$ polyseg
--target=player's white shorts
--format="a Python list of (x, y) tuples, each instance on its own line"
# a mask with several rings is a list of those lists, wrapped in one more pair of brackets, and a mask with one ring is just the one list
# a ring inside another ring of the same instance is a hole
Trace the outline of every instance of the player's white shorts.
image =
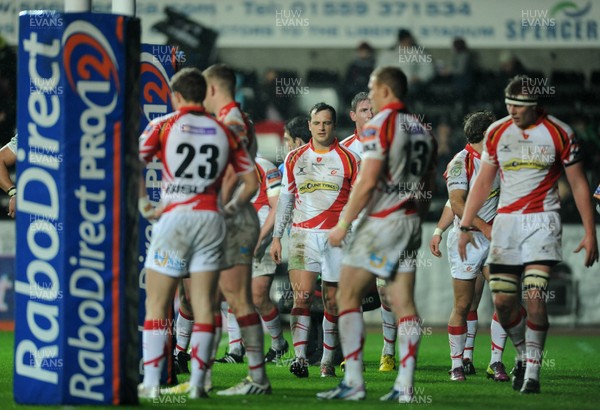
[(344, 250), (343, 264), (366, 269), (382, 279), (392, 279), (397, 272), (415, 272), (417, 263), (416, 259), (421, 242), (421, 228), (419, 216), (392, 215), (384, 218), (367, 218), (359, 223), (356, 230)]
[(252, 276), (253, 278), (266, 275), (274, 275), (277, 265), (273, 260), (270, 255), (271, 243), (269, 243), (265, 250), (264, 254), (260, 260), (256, 258), (253, 259), (253, 263)]
[(243, 206), (232, 216), (225, 219), (227, 232), (224, 246), (225, 252), (221, 269), (227, 269), (235, 265), (252, 265), (254, 250), (259, 236), (260, 230), (259, 220), (253, 205), (248, 203)]
[(289, 249), (288, 256), (288, 270), (303, 270), (320, 273), (323, 281), (330, 282), (339, 282), (342, 257), (342, 249), (338, 247), (331, 247), (327, 241), (328, 231), (318, 232), (312, 230), (293, 228), (290, 231)]
[(562, 261), (562, 248), (561, 244), (562, 234), (562, 226), (558, 211), (523, 214), (498, 214), (493, 223), (491, 244), (487, 264), (518, 265), (539, 261)]
[(467, 251), (467, 261), (462, 261), (458, 252), (458, 243), (460, 231), (457, 227), (453, 227), (449, 232), (447, 238), (447, 251), (451, 274), (452, 278), (456, 279), (467, 280), (475, 279), (480, 272), (485, 263), (490, 247), (490, 242), (482, 232), (472, 231), (473, 238), (478, 247), (477, 249), (470, 243), (467, 244), (466, 253)]
[(225, 238), (225, 224), (223, 216), (217, 212), (209, 211), (190, 211), (180, 212), (173, 211), (163, 214), (153, 226), (151, 242), (147, 252), (145, 267), (173, 277), (182, 277), (191, 272), (204, 272), (217, 271), (222, 263), (223, 251), (222, 245)]

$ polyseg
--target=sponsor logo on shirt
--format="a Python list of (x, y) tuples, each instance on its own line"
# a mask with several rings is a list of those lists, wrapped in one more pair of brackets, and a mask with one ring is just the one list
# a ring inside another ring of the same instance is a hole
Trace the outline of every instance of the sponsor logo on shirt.
[(340, 189), (339, 185), (334, 183), (327, 182), (321, 181), (314, 181), (310, 180), (305, 182), (299, 186), (298, 191), (301, 194), (307, 193), (311, 193), (318, 190), (335, 191), (339, 191)]

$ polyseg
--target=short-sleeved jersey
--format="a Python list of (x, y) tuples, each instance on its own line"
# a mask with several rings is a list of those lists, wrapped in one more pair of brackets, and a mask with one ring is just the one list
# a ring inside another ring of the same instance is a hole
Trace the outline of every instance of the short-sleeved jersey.
[(400, 101), (386, 105), (365, 126), (361, 140), (363, 144), (363, 161), (371, 158), (384, 161), (383, 170), (378, 181), (375, 192), (366, 208), (368, 217), (382, 218), (394, 213), (400, 213), (404, 215), (417, 213), (417, 201), (427, 200), (430, 194), (424, 191), (425, 187), (424, 176), (434, 171), (436, 161), (437, 143), (432, 135), (417, 117), (407, 112), (404, 105)]
[(295, 196), (292, 226), (300, 229), (325, 230), (333, 228), (337, 223), (341, 212), (349, 197), (351, 187), (354, 183), (358, 170), (358, 158), (347, 148), (341, 146), (336, 138), (326, 151), (315, 150), (312, 139), (309, 143), (290, 152), (287, 156), (285, 162), (285, 170), (282, 181), (282, 194), (291, 194)]
[(18, 136), (16, 133), (11, 139), (5, 146), (6, 147), (14, 154), (16, 155), (17, 151), (17, 146)]
[(349, 136), (339, 143), (349, 149), (361, 159), (363, 152), (363, 147), (356, 129), (353, 134)]
[(581, 160), (578, 144), (570, 127), (552, 116), (542, 113), (536, 123), (524, 130), (515, 125), (509, 116), (493, 123), (486, 132), (486, 139), (482, 160), (500, 168), (501, 188), (498, 213), (531, 213), (558, 210), (560, 206), (557, 185), (563, 166), (567, 167)]
[[(481, 166), (481, 156), (469, 143), (465, 148), (455, 155), (453, 159), (450, 161), (444, 174), (446, 181), (448, 192), (455, 190), (463, 190), (468, 192), (473, 181), (474, 176), (478, 173)], [(482, 219), (489, 224), (496, 216), (500, 190), (500, 180), (498, 172), (492, 186), (489, 196), (477, 214)], [(455, 225), (459, 224), (461, 218), (455, 217)]]
[(140, 158), (147, 163), (155, 156), (162, 161), (161, 204), (164, 208), (163, 212), (193, 210), (218, 210), (217, 197), (225, 167), (228, 163), (232, 163), (236, 172), (242, 174), (254, 171), (254, 165), (246, 150), (232, 132), (220, 122), (209, 116), (202, 107), (188, 106), (170, 114), (158, 118), (150, 122), (140, 138), (139, 144)]
[(278, 195), (281, 185), (281, 174), (278, 168), (268, 160), (257, 156), (255, 159), (256, 169), (259, 182), (259, 189), (251, 201), (258, 214), (261, 226), (262, 226), (270, 209), (269, 198), (275, 195)]
[(238, 138), (244, 145), (246, 149), (251, 156), (251, 158), (256, 158), (257, 150), (257, 143), (253, 125), (249, 118), (241, 109), (240, 105), (234, 101), (223, 107), (219, 112), (217, 118), (227, 126)]

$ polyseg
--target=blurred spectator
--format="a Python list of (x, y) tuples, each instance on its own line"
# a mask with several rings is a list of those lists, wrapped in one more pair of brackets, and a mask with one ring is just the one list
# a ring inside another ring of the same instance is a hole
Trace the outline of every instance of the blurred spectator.
[(357, 93), (368, 89), (368, 84), (369, 78), (375, 67), (375, 61), (374, 50), (368, 42), (362, 42), (357, 46), (355, 59), (351, 62), (346, 71), (343, 93), (344, 93), (344, 101), (350, 101)]
[(9, 142), (15, 132), (16, 122), (16, 78), (17, 60), (15, 51), (6, 43), (4, 38), (0, 35), (0, 147)]
[(474, 55), (468, 47), (465, 40), (457, 36), (453, 41), (453, 54), (451, 62), (451, 74), (453, 77), (453, 83), (455, 96), (462, 104), (462, 109), (464, 111), (474, 85), (474, 76), (476, 65)]
[(262, 112), (256, 112), (257, 118), (273, 121), (285, 121), (293, 115), (293, 111), (295, 107), (295, 93), (286, 93), (284, 87), (294, 87), (295, 84), (289, 74), (282, 76), (283, 74), (274, 69), (268, 69), (265, 73), (259, 92), (260, 106), (262, 106)]
[(522, 74), (527, 74), (528, 71), (519, 59), (510, 51), (505, 50), (499, 54), (500, 72), (500, 76), (503, 83), (506, 83), (510, 79), (517, 75)]
[(403, 29), (399, 29), (398, 34), (397, 42), (391, 49), (380, 52), (377, 61), (376, 66), (399, 66), (407, 76), (408, 82), (408, 90), (409, 94), (415, 94), (422, 90), (424, 85), (434, 77), (435, 69), (431, 55), (427, 53), (423, 47), (419, 46), (409, 30)]

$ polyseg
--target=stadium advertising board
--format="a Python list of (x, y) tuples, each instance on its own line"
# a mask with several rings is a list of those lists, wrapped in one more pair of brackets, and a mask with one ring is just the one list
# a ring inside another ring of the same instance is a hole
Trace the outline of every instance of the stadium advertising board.
[[(478, 0), (280, 0), (172, 0), (167, 3), (157, 0), (137, 1), (137, 14), (143, 22), (143, 42), (164, 44), (166, 37), (152, 28), (155, 24), (165, 19), (164, 8), (169, 5), (190, 18), (219, 32), (218, 47), (355, 47), (361, 40), (366, 40), (376, 47), (389, 47), (394, 43), (397, 31), (401, 27), (410, 29), (422, 46), (448, 48), (455, 36), (464, 37), (472, 48), (569, 47), (600, 48), (600, 3), (592, 0), (527, 0), (482, 1)], [(0, 33), (15, 45), (17, 38), (16, 16), (19, 9), (36, 8), (61, 9), (64, 2), (53, 0), (20, 1), (0, 0)], [(95, 11), (109, 12), (112, 4), (109, 0), (93, 1)]]

